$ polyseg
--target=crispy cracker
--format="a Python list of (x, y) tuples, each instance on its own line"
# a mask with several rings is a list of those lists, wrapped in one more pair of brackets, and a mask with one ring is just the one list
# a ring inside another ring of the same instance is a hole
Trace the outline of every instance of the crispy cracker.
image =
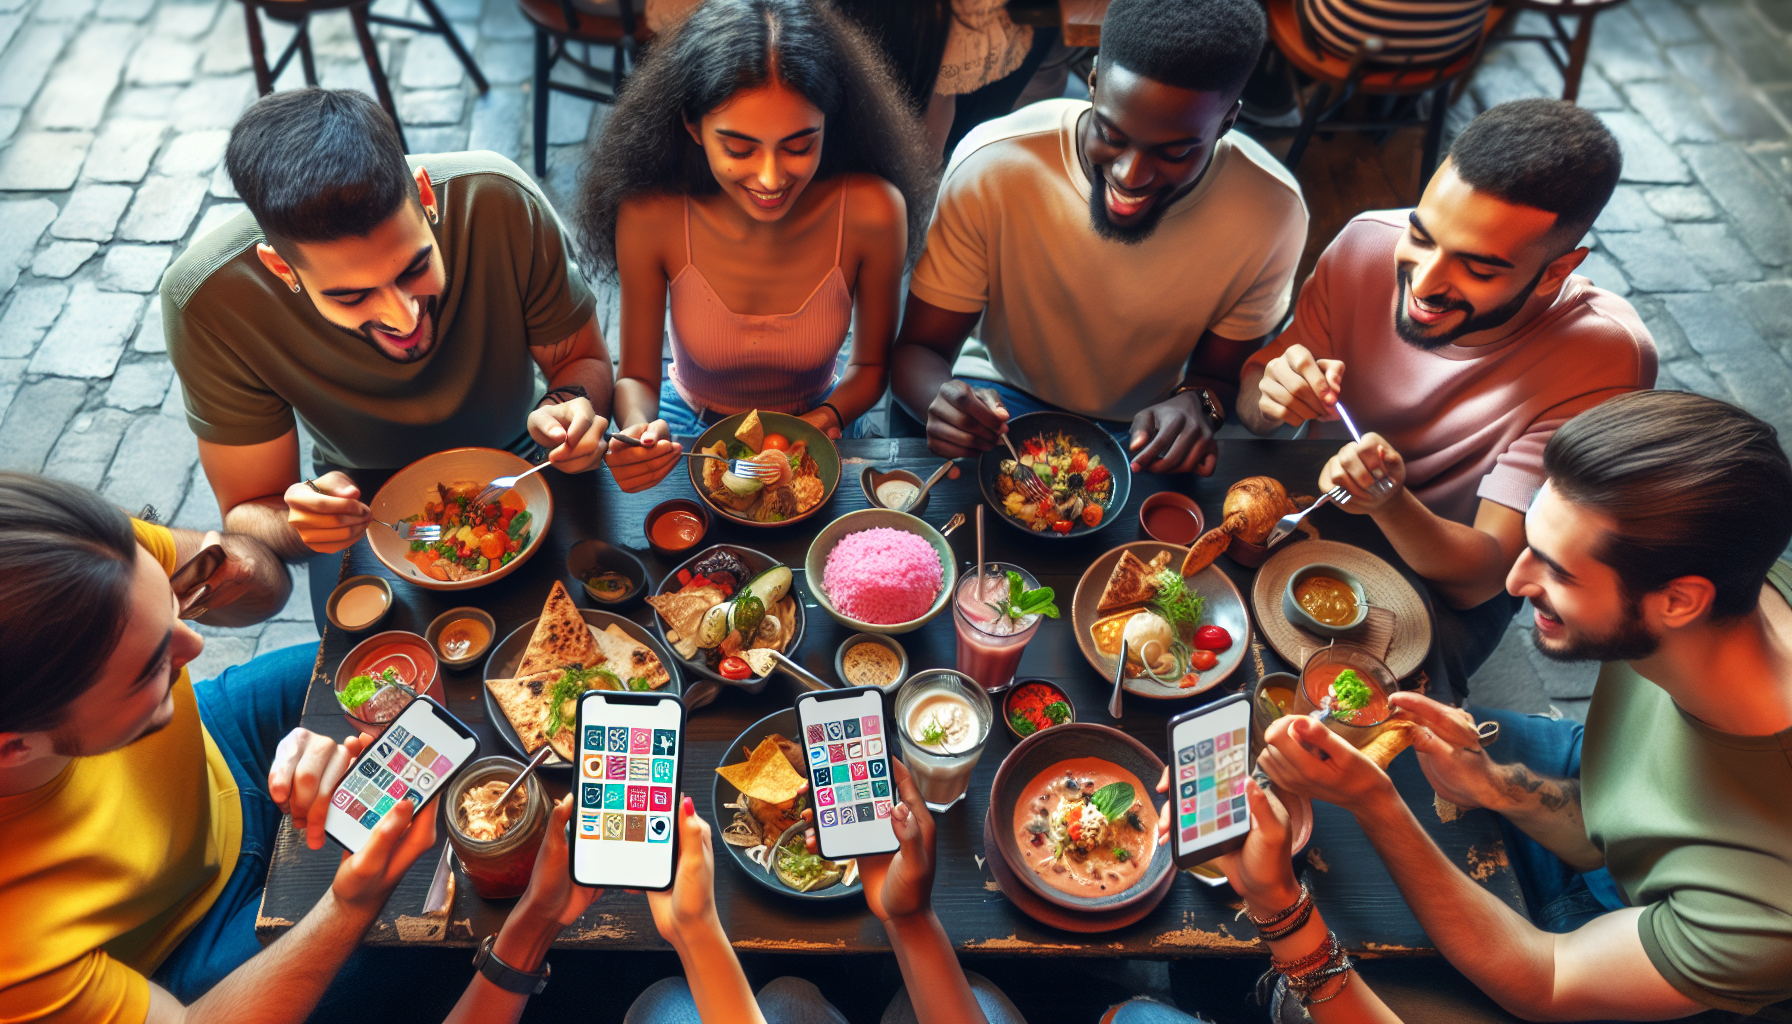
[(734, 437), (744, 443), (755, 452), (760, 451), (763, 445), (765, 431), (757, 410), (751, 410), (734, 432)]
[(771, 804), (784, 804), (796, 797), (805, 781), (792, 766), (775, 736), (766, 736), (745, 762), (719, 767), (715, 770), (743, 794)]

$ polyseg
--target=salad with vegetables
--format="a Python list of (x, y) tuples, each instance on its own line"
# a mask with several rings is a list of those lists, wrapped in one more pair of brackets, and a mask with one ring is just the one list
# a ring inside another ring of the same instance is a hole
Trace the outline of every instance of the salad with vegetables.
[(423, 512), (403, 518), (404, 523), (441, 526), (441, 538), (434, 543), (413, 540), (405, 558), (431, 578), (443, 581), (460, 581), (480, 577), (515, 559), (531, 543), (531, 515), (525, 501), (515, 489), (505, 491), (498, 500), (474, 504), (484, 485), (464, 483), (453, 485), (437, 484), (438, 500), (426, 503)]
[[(1005, 513), (1037, 532), (1051, 531), (1066, 535), (1078, 525), (1093, 527), (1101, 524), (1114, 487), (1112, 471), (1101, 463), (1102, 459), (1061, 432), (1049, 440), (1043, 434), (1021, 443), (1019, 459), (1002, 459), (995, 485)], [(1030, 473), (1050, 490), (1050, 499), (1033, 499), (1028, 493), (1023, 479)]]
[(747, 652), (766, 649), (784, 652), (790, 645), (798, 628), (796, 600), (789, 595), (793, 576), (788, 566), (774, 565), (758, 573), (751, 572), (738, 553), (719, 547), (679, 571), (674, 579), (678, 587), (647, 598), (665, 625), (665, 636), (680, 658), (701, 665), (727, 681), (746, 681), (761, 675), (748, 661)]

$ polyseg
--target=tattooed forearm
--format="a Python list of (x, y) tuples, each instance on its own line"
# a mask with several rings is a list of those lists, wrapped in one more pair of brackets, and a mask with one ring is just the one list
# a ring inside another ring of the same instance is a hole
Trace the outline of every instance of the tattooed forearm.
[(1580, 806), (1580, 784), (1578, 779), (1557, 780), (1536, 775), (1520, 764), (1505, 766), (1503, 771), (1504, 781), (1509, 797), (1515, 801), (1521, 800), (1527, 795), (1535, 797), (1538, 804), (1546, 810), (1555, 813), (1566, 811), (1572, 816), (1578, 818)]

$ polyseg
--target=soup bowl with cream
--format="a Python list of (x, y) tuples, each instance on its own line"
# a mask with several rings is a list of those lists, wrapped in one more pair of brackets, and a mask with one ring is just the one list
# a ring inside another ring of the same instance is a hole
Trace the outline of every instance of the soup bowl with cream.
[(1289, 579), (1284, 592), (1283, 608), (1291, 623), (1325, 637), (1341, 637), (1360, 627), (1366, 621), (1369, 605), (1364, 588), (1355, 575), (1337, 566), (1316, 563), (1299, 569)]
[(1141, 742), (1109, 726), (1072, 722), (1039, 732), (1015, 746), (998, 770), (991, 793), (989, 832), (996, 837), (995, 850), (1015, 877), (1044, 900), (1063, 908), (1092, 912), (1112, 911), (1162, 899), (1169, 887), (1160, 884), (1173, 869), (1169, 846), (1156, 844), (1159, 795), (1154, 790), (1164, 763)]

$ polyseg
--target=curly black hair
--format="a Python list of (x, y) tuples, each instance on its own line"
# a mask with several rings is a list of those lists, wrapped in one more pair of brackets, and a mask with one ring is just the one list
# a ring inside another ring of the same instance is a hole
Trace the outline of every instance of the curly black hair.
[(721, 106), (735, 93), (776, 79), (798, 92), (826, 116), (817, 180), (855, 171), (875, 175), (893, 184), (906, 199), (910, 263), (922, 250), (937, 183), (937, 160), (930, 156), (919, 119), (908, 104), (892, 69), (864, 33), (825, 0), (704, 0), (672, 34), (654, 43), (623, 87), (600, 135), (586, 153), (575, 217), (584, 252), (599, 274), (614, 279), (616, 267), (615, 233), (619, 209), (625, 200), (641, 194), (702, 195), (720, 191), (703, 152), (684, 127)]

